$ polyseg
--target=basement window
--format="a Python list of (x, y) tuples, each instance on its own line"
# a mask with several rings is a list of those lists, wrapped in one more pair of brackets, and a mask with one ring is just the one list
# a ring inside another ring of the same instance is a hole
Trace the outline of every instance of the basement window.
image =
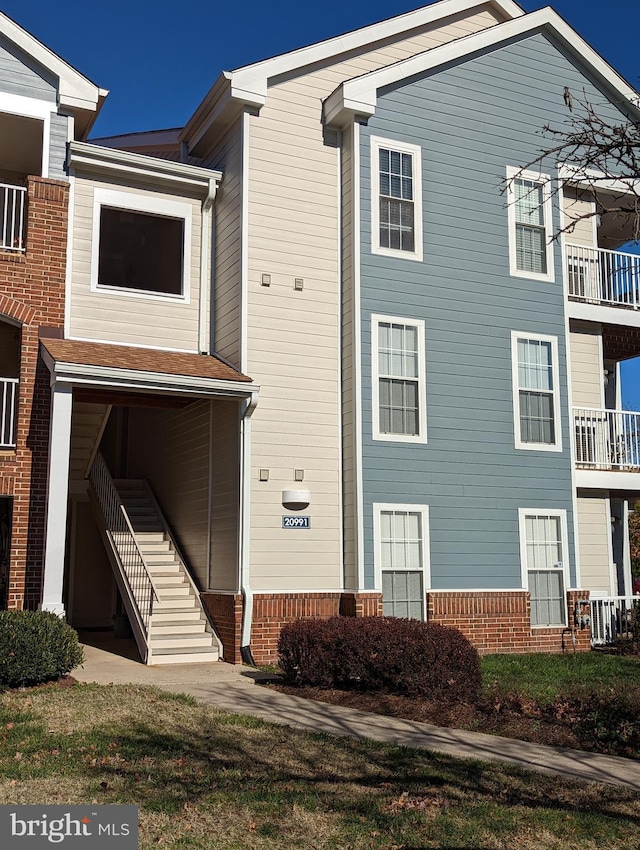
[(94, 290), (116, 290), (121, 294), (188, 300), (188, 293), (192, 205), (158, 197), (139, 196), (111, 190), (96, 190), (94, 200), (94, 218), (92, 284)]

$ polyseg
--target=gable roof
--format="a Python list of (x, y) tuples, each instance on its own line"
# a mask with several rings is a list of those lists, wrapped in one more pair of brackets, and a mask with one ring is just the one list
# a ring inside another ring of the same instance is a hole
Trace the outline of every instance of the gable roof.
[(190, 119), (181, 134), (180, 139), (189, 141), (190, 148), (194, 148), (205, 136), (213, 123), (228, 113), (246, 106), (259, 107), (265, 104), (269, 78), (302, 69), (314, 63), (337, 57), (349, 51), (364, 49), (386, 39), (392, 38), (449, 17), (471, 11), (482, 6), (491, 6), (508, 20), (524, 16), (523, 9), (512, 0), (441, 0), (422, 8), (354, 30), (348, 33), (242, 67), (220, 75)]
[(5, 14), (0, 11), (0, 34), (26, 54), (58, 80), (58, 105), (72, 111), (76, 120), (80, 137), (86, 136), (98, 113), (109, 91), (99, 87), (66, 62)]
[(583, 65), (587, 67), (602, 84), (625, 102), (626, 106), (640, 113), (639, 94), (615, 70), (550, 7), (540, 10), (455, 40), (385, 67), (351, 79), (342, 83), (324, 102), (323, 112), (325, 123), (340, 125), (352, 120), (354, 116), (369, 117), (375, 114), (378, 90), (450, 62), (463, 59), (512, 39), (539, 32), (552, 34)]

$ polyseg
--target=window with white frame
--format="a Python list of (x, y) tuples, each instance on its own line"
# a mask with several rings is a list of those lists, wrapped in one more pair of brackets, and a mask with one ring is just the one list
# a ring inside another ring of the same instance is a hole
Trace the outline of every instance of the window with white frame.
[(515, 423), (515, 448), (526, 449), (560, 451), (561, 447), (560, 411), (557, 364), (558, 362), (557, 339), (552, 337), (523, 334), (512, 332), (512, 371)]
[(121, 294), (188, 300), (189, 290), (192, 208), (189, 203), (113, 190), (96, 189), (94, 194), (93, 248), (91, 285), (94, 290), (117, 291)]
[(429, 560), (428, 525), (428, 506), (414, 505), (376, 504), (374, 508), (376, 584), (383, 591), (383, 615), (417, 619), (425, 619), (425, 591), (427, 583)]
[(520, 509), (520, 526), (521, 554), (524, 586), (529, 588), (531, 609), (531, 626), (566, 626), (566, 578), (568, 555), (567, 550), (566, 511), (541, 511)]
[(424, 321), (372, 315), (372, 409), (374, 439), (426, 442), (426, 400), (424, 366)]
[(416, 260), (422, 260), (421, 163), (421, 151), (419, 147), (395, 141), (371, 137), (372, 219), (372, 252), (380, 254)]
[(507, 184), (510, 255), (510, 270), (512, 275), (553, 282), (554, 277), (553, 258), (553, 246), (551, 240), (551, 222), (552, 214), (550, 190), (550, 178), (545, 175), (507, 168)]

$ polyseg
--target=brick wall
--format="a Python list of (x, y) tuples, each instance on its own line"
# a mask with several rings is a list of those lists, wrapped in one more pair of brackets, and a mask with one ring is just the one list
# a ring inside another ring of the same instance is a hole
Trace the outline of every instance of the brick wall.
[(38, 355), (40, 326), (63, 329), (68, 207), (68, 184), (31, 176), (28, 180), (26, 252), (20, 255), (0, 251), (0, 314), (21, 323), (21, 351), (18, 411), (15, 452), (3, 452), (0, 456), (0, 495), (13, 495), (11, 554), (7, 608), (35, 608), (40, 603), (44, 538), (50, 404), (49, 374)]
[(427, 593), (428, 621), (458, 628), (482, 653), (563, 652), (563, 647), (573, 652), (574, 642), (577, 651), (588, 651), (590, 647), (590, 629), (574, 629), (574, 606), (578, 599), (588, 599), (589, 591), (568, 591), (567, 596), (567, 608), (569, 631), (558, 628), (532, 628), (530, 624), (530, 604), (528, 591), (509, 591), (505, 592), (459, 592)]
[(223, 645), (223, 660), (234, 664), (242, 662), (240, 650), (243, 603), (243, 598), (241, 594), (229, 594), (205, 592), (201, 594), (202, 601), (209, 617)]

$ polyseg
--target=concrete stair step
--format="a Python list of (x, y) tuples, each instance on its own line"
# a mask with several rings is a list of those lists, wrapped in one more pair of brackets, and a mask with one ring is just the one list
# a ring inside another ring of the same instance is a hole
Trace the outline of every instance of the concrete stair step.
[(202, 619), (188, 621), (176, 619), (158, 622), (153, 622), (151, 626), (150, 633), (152, 639), (157, 636), (165, 635), (202, 634), (206, 633), (206, 622)]
[(152, 577), (161, 576), (174, 576), (181, 575), (182, 573), (181, 565), (177, 562), (172, 564), (147, 564), (149, 572)]
[(173, 551), (163, 552), (148, 551), (144, 546), (140, 546), (140, 550), (144, 553), (146, 563), (149, 565), (165, 565), (178, 564), (180, 563)]
[(182, 592), (182, 587), (189, 587), (190, 585), (185, 580), (185, 578), (182, 572), (166, 574), (152, 573), (152, 576), (156, 585), (159, 589), (169, 589), (180, 588), (180, 592)]
[(200, 634), (179, 634), (175, 635), (167, 634), (152, 636), (149, 642), (150, 647), (154, 653), (156, 649), (183, 649), (192, 650), (212, 646), (212, 636), (208, 633), (204, 632)]
[(203, 647), (198, 650), (185, 650), (159, 649), (152, 652), (151, 665), (160, 665), (178, 663), (188, 663), (217, 662), (219, 657), (218, 651), (217, 647)]
[(195, 599), (192, 589), (190, 584), (184, 583), (176, 583), (175, 580), (172, 584), (158, 588), (161, 601), (165, 601), (171, 599), (179, 599), (191, 596)]
[(135, 534), (139, 546), (150, 544), (170, 543), (166, 540), (164, 531), (159, 532), (155, 531), (146, 531), (142, 530)]
[(172, 623), (178, 621), (184, 624), (194, 622), (203, 622), (200, 607), (192, 606), (191, 607), (176, 605), (158, 609), (158, 603), (154, 603), (154, 610), (151, 619), (152, 628), (156, 624), (163, 625), (166, 623)]

